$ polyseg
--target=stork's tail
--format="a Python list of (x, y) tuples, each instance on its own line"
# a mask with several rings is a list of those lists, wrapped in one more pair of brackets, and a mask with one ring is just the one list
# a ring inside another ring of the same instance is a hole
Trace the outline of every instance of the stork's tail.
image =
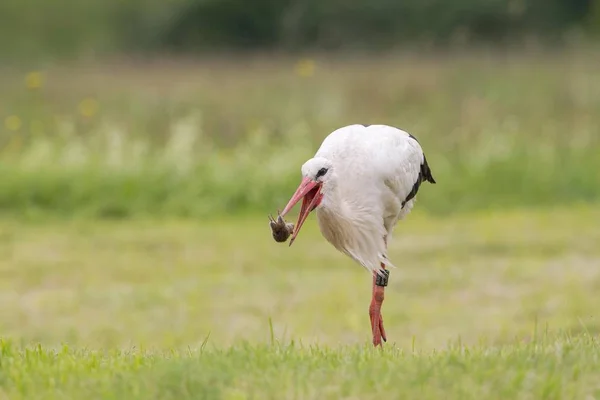
[(424, 160), (423, 164), (421, 165), (421, 169), (420, 173), (423, 179), (433, 184), (437, 183), (432, 175), (432, 172), (428, 164), (426, 159), (425, 154), (423, 154)]

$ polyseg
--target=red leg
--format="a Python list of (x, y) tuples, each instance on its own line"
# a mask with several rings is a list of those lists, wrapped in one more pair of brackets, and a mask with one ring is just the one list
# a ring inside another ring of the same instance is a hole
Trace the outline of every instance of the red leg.
[[(369, 310), (373, 339), (373, 346), (381, 346), (381, 341), (387, 341), (387, 339), (383, 323), (383, 319), (381, 313), (381, 308), (384, 298), (385, 287), (376, 285), (376, 272), (373, 277), (373, 283), (372, 298)], [(381, 265), (382, 269), (386, 269), (383, 263)]]
[[(375, 272), (373, 278), (372, 298), (369, 310), (373, 339), (373, 346), (382, 346), (381, 340), (387, 341), (387, 339), (383, 323), (383, 319), (381, 313), (381, 308), (384, 298), (385, 287), (376, 285), (377, 275)], [(387, 249), (387, 234), (383, 239)], [(385, 264), (381, 263), (381, 268), (385, 270)]]

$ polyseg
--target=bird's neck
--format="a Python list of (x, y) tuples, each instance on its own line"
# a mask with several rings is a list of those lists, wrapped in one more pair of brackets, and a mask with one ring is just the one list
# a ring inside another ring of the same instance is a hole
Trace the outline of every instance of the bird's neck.
[(347, 220), (351, 218), (352, 213), (351, 206), (345, 201), (344, 196), (343, 197), (336, 186), (325, 194), (322, 201), (322, 205), (321, 209), (322, 213), (337, 219)]
[(334, 247), (350, 256), (370, 271), (377, 269), (385, 256), (385, 244), (383, 239), (386, 233), (382, 221), (376, 216), (380, 215), (362, 198), (358, 197), (355, 201), (348, 200), (342, 194), (331, 191), (325, 199), (317, 212), (319, 226), (323, 235)]
[(336, 247), (343, 246), (341, 247), (351, 246), (350, 242), (353, 242), (356, 237), (361, 236), (356, 234), (355, 230), (360, 230), (371, 216), (365, 214), (365, 210), (354, 203), (345, 199), (340, 193), (335, 190), (325, 196), (321, 206), (317, 211), (320, 228), (324, 236)]

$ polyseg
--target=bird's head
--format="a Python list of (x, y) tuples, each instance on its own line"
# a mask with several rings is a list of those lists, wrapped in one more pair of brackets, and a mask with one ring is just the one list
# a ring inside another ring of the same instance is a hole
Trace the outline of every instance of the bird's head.
[(302, 198), (302, 205), (294, 231), (291, 236), (290, 245), (293, 243), (309, 213), (320, 206), (325, 194), (332, 189), (333, 165), (330, 160), (320, 157), (315, 157), (305, 162), (301, 168), (302, 176), (302, 181), (281, 214), (284, 217)]

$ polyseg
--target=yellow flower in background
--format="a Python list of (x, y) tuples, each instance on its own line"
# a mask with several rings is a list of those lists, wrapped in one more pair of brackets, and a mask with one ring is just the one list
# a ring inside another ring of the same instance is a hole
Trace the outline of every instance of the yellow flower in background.
[(313, 76), (315, 69), (315, 63), (313, 60), (309, 59), (303, 59), (305, 60), (301, 60), (296, 64), (295, 68), (296, 74), (302, 77), (309, 77)]
[(99, 103), (95, 99), (91, 98), (86, 98), (79, 103), (79, 111), (84, 117), (88, 117), (89, 118), (94, 116), (97, 112), (99, 107)]
[(42, 74), (39, 72), (35, 71), (27, 74), (25, 78), (25, 84), (27, 88), (32, 90), (40, 88), (43, 86), (44, 80)]
[(12, 131), (16, 131), (20, 129), (22, 125), (22, 121), (19, 117), (15, 115), (12, 115), (7, 117), (4, 121), (5, 126), (8, 130)]

